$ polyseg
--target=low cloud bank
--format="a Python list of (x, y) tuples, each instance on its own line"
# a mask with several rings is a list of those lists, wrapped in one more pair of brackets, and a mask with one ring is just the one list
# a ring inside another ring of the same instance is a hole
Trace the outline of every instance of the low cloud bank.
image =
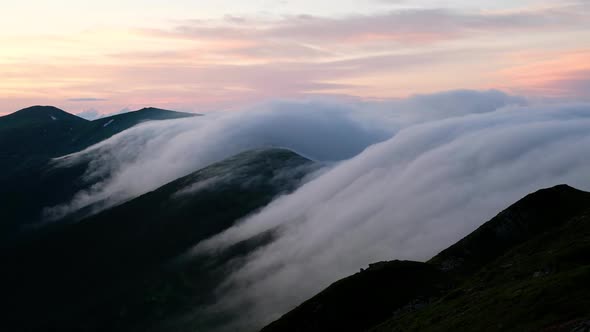
[(358, 117), (355, 109), (342, 105), (319, 103), (293, 103), (281, 102), (263, 106), (259, 109), (237, 112), (218, 112), (202, 117), (150, 122), (136, 126), (85, 150), (56, 160), (57, 168), (85, 161), (89, 162), (90, 166), (84, 177), (89, 182), (99, 181), (89, 189), (79, 192), (70, 203), (47, 209), (47, 215), (55, 219), (82, 208), (93, 205), (96, 210), (106, 208), (155, 189), (164, 184), (218, 161), (246, 150), (262, 147), (286, 147), (314, 160), (335, 161), (349, 158), (359, 153), (368, 146), (391, 137), (395, 130), (366, 117)]
[[(220, 302), (209, 310), (241, 312), (239, 319), (226, 326), (227, 330), (246, 330), (258, 328), (283, 314), (339, 278), (346, 276), (375, 261), (397, 259), (425, 260), (458, 240), (508, 206), (532, 191), (562, 183), (566, 183), (590, 191), (590, 104), (554, 104), (504, 107), (495, 111), (472, 114), (407, 126), (387, 141), (373, 145), (352, 159), (343, 162), (316, 179), (304, 185), (292, 194), (276, 200), (262, 211), (223, 233), (198, 245), (192, 253), (212, 252), (270, 229), (280, 229), (280, 234), (274, 242), (250, 255), (243, 266), (230, 276), (220, 290)], [(452, 105), (460, 108), (462, 104), (458, 101)]]
[(374, 261), (397, 259), (427, 259), (470, 232), (504, 208), (534, 190), (563, 183), (590, 191), (590, 103), (534, 104), (498, 91), (455, 91), (380, 103), (278, 102), (239, 112), (221, 112), (195, 118), (146, 123), (119, 134), (82, 152), (61, 158), (56, 163), (61, 166), (86, 160), (91, 165), (85, 176), (88, 180), (101, 179), (93, 187), (78, 194), (73, 201), (50, 210), (56, 217), (100, 202), (99, 209), (127, 200), (219, 160), (245, 150), (267, 146), (286, 147), (315, 160), (338, 161), (290, 195), (280, 197), (263, 210), (223, 233), (196, 246), (192, 254), (211, 253), (271, 229), (279, 229), (276, 240), (248, 257), (221, 286), (219, 303), (206, 310), (240, 312), (240, 317), (223, 328), (230, 330), (245, 330), (258, 328), (276, 318), (339, 278), (350, 274)]
[(212, 113), (203, 117), (151, 122), (134, 127), (83, 151), (61, 158), (57, 162), (58, 167), (85, 161), (90, 161), (90, 167), (84, 177), (91, 183), (98, 182), (88, 189), (78, 193), (70, 203), (46, 209), (48, 219), (57, 219), (77, 210), (90, 206), (96, 211), (122, 202), (154, 189), (170, 181), (244, 150), (267, 146), (286, 147), (312, 159), (323, 161), (338, 161), (348, 159), (356, 155), (372, 144), (391, 138), (399, 129), (416, 123), (471, 113), (490, 112), (502, 106), (525, 103), (522, 99), (492, 90), (483, 92), (469, 91), (456, 91), (412, 98), (388, 103), (343, 103), (320, 101), (296, 102), (273, 102), (250, 110)]

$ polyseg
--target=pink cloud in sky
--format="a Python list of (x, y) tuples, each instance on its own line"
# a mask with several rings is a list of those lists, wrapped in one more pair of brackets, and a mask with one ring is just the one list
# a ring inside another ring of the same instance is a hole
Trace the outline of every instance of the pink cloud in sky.
[(588, 100), (590, 97), (590, 48), (563, 52), (548, 52), (518, 55), (515, 57), (519, 64), (504, 70), (500, 73), (511, 84), (512, 88), (515, 92), (526, 94), (539, 95), (545, 97), (568, 98), (582, 98)]
[(0, 37), (3, 47), (0, 58), (0, 113), (6, 113), (33, 104), (53, 104), (73, 112), (95, 108), (102, 112), (113, 112), (125, 107), (134, 108), (148, 105), (185, 110), (204, 111), (222, 108), (235, 108), (269, 99), (328, 95), (386, 99), (421, 93), (461, 88), (477, 89), (498, 88), (533, 96), (553, 97), (588, 98), (588, 51), (590, 47), (590, 15), (582, 1), (542, 7), (490, 12), (443, 9), (415, 9), (339, 17), (322, 17), (306, 15), (266, 18), (228, 16), (219, 20), (195, 20), (177, 21), (167, 29), (146, 26), (129, 29), (99, 28), (57, 36)]

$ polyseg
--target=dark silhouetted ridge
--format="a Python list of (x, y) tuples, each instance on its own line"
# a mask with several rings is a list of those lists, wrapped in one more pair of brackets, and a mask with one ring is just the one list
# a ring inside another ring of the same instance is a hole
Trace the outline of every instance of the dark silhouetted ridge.
[(197, 116), (202, 114), (180, 112), (168, 110), (161, 109), (152, 107), (148, 107), (135, 111), (127, 112), (115, 115), (94, 120), (93, 122), (102, 123), (108, 122), (108, 121), (113, 119), (129, 121), (131, 120), (140, 122), (142, 121), (171, 119), (182, 118)]
[(464, 238), (425, 263), (396, 261), (380, 263), (334, 284), (263, 329), (264, 332), (369, 331), (377, 332), (404, 331), (557, 331), (583, 331), (590, 320), (590, 200), (590, 194), (565, 185), (560, 185), (533, 193), (520, 200)]
[(41, 123), (51, 123), (54, 121), (69, 121), (83, 123), (89, 121), (52, 106), (32, 106), (7, 115), (0, 118), (0, 130), (4, 126), (16, 126), (35, 125)]
[(382, 321), (388, 317), (396, 310), (406, 305), (419, 305), (446, 287), (449, 282), (444, 274), (433, 266), (425, 263), (409, 261), (392, 261), (371, 264), (369, 268), (336, 282), (320, 293), (296, 308), (262, 330), (263, 332), (276, 331), (292, 332), (301, 331), (361, 331)]
[[(87, 166), (86, 164), (65, 168), (56, 169), (48, 165), (51, 159), (82, 150), (111, 137), (136, 125), (148, 121), (174, 119), (194, 116), (194, 114), (177, 112), (152, 108), (146, 108), (138, 111), (120, 114), (92, 121), (86, 120), (51, 106), (32, 106), (0, 118), (0, 199), (3, 203), (3, 207), (0, 211), (0, 234), (10, 238), (13, 232), (23, 225), (36, 223), (42, 218), (41, 213), (42, 208), (63, 203), (68, 200), (77, 192), (93, 183), (86, 183), (81, 179)], [(38, 189), (52, 187), (51, 191)], [(0, 242), (4, 241), (0, 236)]]
[(193, 117), (200, 114), (179, 112), (149, 107), (136, 111), (127, 112), (94, 120), (90, 123), (90, 129), (84, 135), (80, 137), (81, 146), (75, 150), (79, 150), (88, 146), (95, 144), (136, 125), (144, 122), (158, 120), (166, 120)]
[[(262, 234), (214, 255), (186, 256), (181, 262), (176, 259), (198, 243), (229, 228), (239, 220), (265, 206), (278, 195), (293, 191), (307, 173), (314, 169), (314, 163), (289, 150), (272, 148), (248, 151), (226, 159), (171, 182), (149, 193), (85, 219), (70, 223), (66, 220), (41, 230), (10, 250), (11, 254), (3, 261), (3, 268), (12, 272), (1, 276), (2, 304), (12, 309), (0, 327), (11, 332), (16, 327), (38, 331), (150, 331), (165, 320), (170, 320), (192, 312), (195, 308), (212, 300), (216, 288), (233, 267), (227, 263), (249, 253), (272, 238), (272, 233)], [(201, 330), (206, 323), (200, 322), (190, 326), (161, 328), (161, 331)]]
[(446, 249), (430, 260), (431, 263), (440, 265), (442, 269), (476, 270), (500, 255), (506, 250), (525, 241), (538, 234), (560, 226), (574, 216), (589, 208), (590, 208), (590, 193), (584, 192), (566, 185), (559, 185), (554, 187), (540, 190), (525, 197), (505, 210), (460, 241)]

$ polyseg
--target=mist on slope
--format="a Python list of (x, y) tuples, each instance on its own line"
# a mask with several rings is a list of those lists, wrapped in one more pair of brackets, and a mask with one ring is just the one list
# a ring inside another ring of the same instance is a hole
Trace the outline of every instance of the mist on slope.
[(567, 104), (512, 106), (481, 114), (473, 114), (407, 126), (387, 141), (373, 145), (357, 156), (341, 163), (291, 194), (274, 201), (262, 211), (223, 233), (196, 246), (192, 254), (213, 253), (219, 249), (267, 230), (279, 230), (279, 235), (274, 242), (250, 255), (244, 264), (231, 275), (220, 289), (220, 302), (208, 310), (238, 312), (240, 317), (224, 328), (246, 330), (258, 328), (283, 314), (338, 279), (351, 274), (374, 261), (397, 259), (425, 260), (458, 240), (523, 196), (538, 189), (564, 183), (590, 191), (590, 104)]
[(58, 167), (86, 160), (92, 161), (86, 178), (102, 179), (92, 188), (79, 193), (72, 202), (49, 210), (55, 215), (62, 215), (99, 202), (98, 208), (104, 208), (134, 197), (209, 164), (244, 150), (267, 146), (286, 147), (315, 160), (331, 162), (322, 173), (289, 195), (280, 197), (261, 211), (223, 233), (196, 246), (190, 254), (213, 254), (218, 250), (268, 230), (279, 230), (275, 241), (251, 254), (219, 288), (220, 301), (205, 311), (240, 312), (239, 317), (223, 328), (230, 330), (256, 329), (273, 320), (333, 282), (375, 261), (397, 259), (425, 260), (470, 232), (513, 202), (537, 189), (563, 183), (590, 190), (590, 105), (579, 103), (530, 103), (521, 98), (493, 91), (455, 91), (385, 102), (363, 102), (343, 104), (328, 102), (277, 102), (241, 112), (218, 112), (204, 117), (147, 123), (128, 130), (84, 151), (56, 160)]
[[(262, 147), (285, 147), (311, 159), (327, 162), (349, 159), (373, 144), (391, 138), (399, 129), (416, 123), (467, 114), (488, 112), (507, 105), (524, 103), (523, 99), (507, 95), (498, 91), (491, 90), (486, 92), (466, 91), (457, 91), (432, 95), (417, 96), (407, 99), (384, 103), (342, 103), (319, 101), (298, 102), (278, 101), (242, 111), (211, 113), (203, 117), (151, 122), (136, 126), (83, 151), (57, 159), (55, 165), (61, 167), (89, 160), (90, 166), (84, 177), (88, 182), (96, 184), (76, 195), (70, 203), (45, 209), (49, 219), (58, 219), (70, 213), (89, 206), (96, 212), (140, 195), (184, 175), (242, 151)], [(462, 108), (457, 107), (458, 102), (462, 104)]]
[(216, 112), (202, 117), (150, 122), (134, 127), (83, 151), (54, 160), (56, 167), (62, 167), (89, 160), (89, 168), (84, 176), (87, 182), (99, 181), (89, 189), (79, 192), (72, 201), (60, 206), (48, 208), (45, 214), (55, 219), (91, 205), (95, 212), (138, 196), (201, 168), (246, 150), (263, 147), (287, 147), (311, 159), (326, 161), (336, 161), (352, 157), (368, 146), (391, 137), (393, 130), (383, 125), (373, 124), (367, 119), (354, 119), (354, 110), (345, 106), (319, 103), (292, 103), (282, 102), (262, 106), (258, 109), (247, 110), (240, 112)]

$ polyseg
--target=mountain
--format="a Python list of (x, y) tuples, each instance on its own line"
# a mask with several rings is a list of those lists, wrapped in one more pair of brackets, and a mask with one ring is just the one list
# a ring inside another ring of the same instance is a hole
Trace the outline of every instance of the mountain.
[(2, 117), (0, 117), (0, 199), (3, 203), (3, 207), (0, 211), (0, 242), (24, 225), (34, 224), (41, 221), (43, 208), (60, 204), (69, 200), (77, 192), (93, 184), (82, 181), (82, 176), (88, 165), (82, 164), (61, 168), (50, 167), (49, 162), (52, 158), (79, 151), (145, 121), (191, 117), (195, 114), (175, 112), (153, 108), (149, 108), (91, 121), (86, 120), (51, 106), (33, 106)]
[(590, 200), (590, 194), (562, 185), (532, 193), (514, 204), (463, 239), (426, 262), (395, 261), (372, 264), (369, 268), (337, 282), (264, 328), (262, 332), (310, 331), (498, 331), (587, 331), (590, 320)]
[(119, 114), (90, 121), (90, 127), (79, 139), (80, 147), (87, 147), (99, 142), (140, 123), (148, 121), (174, 119), (198, 116), (202, 114), (187, 113), (172, 111), (150, 107), (136, 111), (128, 112)]
[[(78, 151), (145, 121), (180, 118), (194, 115), (150, 108), (92, 121), (88, 121), (49, 106), (34, 106), (0, 118), (0, 257), (3, 272), (0, 276), (0, 302), (4, 319), (0, 321), (1, 331), (125, 331), (180, 332), (214, 330), (244, 313), (211, 310), (226, 279), (257, 249), (271, 242), (280, 230), (271, 229), (227, 248), (210, 252), (193, 250), (203, 241), (224, 231), (263, 208), (279, 196), (295, 190), (319, 165), (289, 150), (272, 148), (247, 151), (191, 173), (157, 189), (93, 215), (71, 215), (52, 223), (42, 223), (42, 208), (68, 201), (77, 192), (92, 185), (82, 177), (88, 166), (85, 162), (65, 167), (50, 167), (51, 158)], [(464, 238), (426, 262), (398, 261), (379, 262), (335, 283), (266, 327), (262, 331), (486, 331), (585, 331), (590, 324), (590, 194), (562, 185), (532, 193), (509, 207)]]
[(16, 172), (24, 173), (45, 159), (67, 153), (68, 148), (89, 125), (89, 121), (50, 106), (33, 106), (5, 116), (0, 117), (0, 183), (5, 179), (10, 179)]
[(139, 111), (124, 113), (92, 121), (86, 120), (51, 106), (34, 106), (0, 117), (0, 168), (2, 172), (1, 179), (8, 176), (7, 172), (22, 171), (23, 166), (28, 171), (30, 162), (35, 165), (40, 162), (45, 162), (47, 159), (78, 151), (118, 133), (144, 121), (182, 118), (196, 115), (153, 108), (145, 108)]
[[(194, 308), (211, 302), (214, 298), (214, 291), (235, 262), (242, 256), (272, 238), (272, 232), (258, 236), (212, 256), (185, 254), (197, 243), (230, 227), (239, 220), (263, 207), (277, 196), (294, 190), (304, 176), (317, 167), (314, 163), (288, 150), (271, 148), (245, 152), (197, 171), (123, 204), (77, 222), (64, 221), (42, 228), (23, 241), (3, 250), (3, 271), (11, 271), (0, 275), (1, 300), (5, 318), (0, 324), (0, 329), (8, 331), (142, 331), (152, 329), (181, 331), (181, 327), (170, 328), (167, 321), (191, 312)], [(184, 326), (190, 330), (216, 323), (203, 318), (196, 317)]]
[(19, 129), (36, 128), (55, 123), (67, 123), (72, 124), (89, 122), (86, 120), (66, 112), (58, 108), (51, 106), (32, 106), (7, 115), (0, 117), (0, 130), (4, 131), (11, 128)]

